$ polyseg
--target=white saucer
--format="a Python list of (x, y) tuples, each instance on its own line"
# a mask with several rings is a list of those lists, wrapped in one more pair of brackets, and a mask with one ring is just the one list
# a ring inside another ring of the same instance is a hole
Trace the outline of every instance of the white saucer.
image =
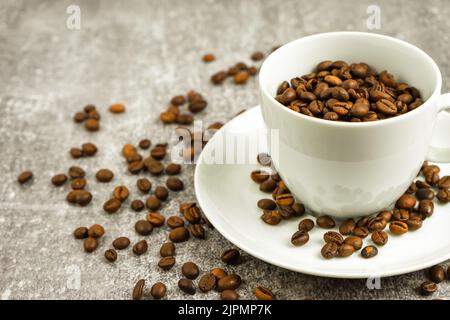
[[(270, 194), (262, 193), (249, 177), (251, 171), (261, 167), (256, 164), (206, 164), (207, 156), (217, 149), (223, 136), (237, 137), (260, 130), (264, 133), (264, 126), (259, 107), (254, 107), (230, 121), (208, 142), (199, 159), (195, 174), (195, 188), (198, 201), (208, 219), (222, 235), (234, 244), (251, 255), (272, 264), (295, 271), (313, 275), (338, 278), (362, 278), (392, 276), (423, 269), (446, 260), (450, 258), (450, 204), (444, 205), (435, 204), (435, 210), (433, 216), (425, 221), (421, 229), (398, 237), (389, 235), (389, 241), (385, 247), (379, 247), (379, 252), (376, 257), (369, 259), (362, 258), (359, 252), (350, 257), (325, 260), (320, 253), (323, 242), (322, 237), (325, 230), (316, 227), (310, 233), (310, 241), (302, 247), (294, 247), (290, 242), (290, 237), (297, 229), (298, 222), (308, 216), (283, 221), (277, 226), (266, 225), (260, 218), (261, 210), (255, 205), (260, 198), (270, 198)], [(450, 164), (440, 164), (442, 175), (450, 174)], [(364, 241), (364, 246), (372, 244), (369, 236)], [(442, 142), (448, 139), (439, 137)], [(253, 153), (250, 157), (256, 157)]]

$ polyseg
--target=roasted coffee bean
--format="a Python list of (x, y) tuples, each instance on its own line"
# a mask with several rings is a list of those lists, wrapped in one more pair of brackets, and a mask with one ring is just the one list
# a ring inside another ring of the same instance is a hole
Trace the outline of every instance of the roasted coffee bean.
[(79, 227), (74, 230), (73, 234), (76, 239), (84, 239), (88, 237), (88, 228), (84, 227)]
[(65, 174), (58, 174), (54, 176), (53, 176), (51, 180), (52, 184), (56, 186), (61, 186), (65, 184), (68, 178)]
[(421, 294), (424, 295), (428, 296), (433, 294), (433, 293), (437, 291), (437, 284), (431, 281), (426, 281), (422, 283), (420, 287)]
[(98, 150), (96, 145), (92, 143), (88, 142), (89, 143), (85, 143), (81, 145), (82, 155), (84, 156), (94, 156), (97, 152)]
[(199, 290), (202, 292), (206, 293), (212, 290), (216, 285), (217, 280), (215, 276), (211, 274), (206, 274), (201, 277), (198, 283)]
[(291, 206), (293, 205), (295, 201), (293, 196), (289, 193), (284, 193), (286, 194), (282, 194), (276, 195), (275, 199), (277, 204), (280, 206)]
[(370, 258), (375, 257), (378, 253), (378, 249), (374, 246), (366, 246), (366, 247), (362, 249), (361, 253), (362, 257), (367, 259)]
[(260, 184), (268, 179), (269, 179), (269, 173), (265, 172), (267, 171), (258, 170), (254, 170), (256, 171), (252, 171), (251, 175), (251, 179), (255, 182)]
[(103, 208), (104, 211), (111, 214), (117, 212), (121, 207), (121, 202), (118, 200), (114, 198), (113, 198), (111, 199), (110, 199), (104, 203)]
[(67, 194), (66, 199), (69, 203), (77, 204), (81, 206), (85, 206), (89, 204), (92, 199), (92, 194), (89, 192), (82, 190), (73, 190)]
[(383, 211), (379, 213), (378, 213), (377, 217), (381, 217), (382, 218), (387, 222), (389, 222), (392, 218), (392, 212), (388, 211)]
[(140, 148), (145, 150), (149, 148), (150, 148), (151, 144), (151, 140), (147, 139), (143, 139), (141, 140), (140, 140), (139, 144), (138, 144)]
[(411, 183), (411, 184), (405, 193), (408, 194), (413, 194), (417, 192), (418, 188), (415, 182)]
[(202, 218), (200, 209), (196, 206), (192, 206), (183, 211), (185, 212), (183, 214), (184, 217), (189, 223), (194, 224), (199, 223), (201, 219)]
[(111, 263), (116, 261), (117, 259), (117, 252), (113, 249), (109, 249), (105, 251), (104, 255), (107, 261), (111, 262)]
[(274, 295), (270, 289), (260, 286), (259, 286), (255, 288), (254, 293), (257, 300), (272, 300), (274, 299)]
[(450, 202), (450, 189), (440, 189), (437, 194), (436, 196), (438, 200), (442, 203), (446, 203)]
[(98, 240), (95, 238), (91, 237), (87, 237), (84, 241), (84, 250), (89, 253), (90, 253), (96, 250), (98, 246)]
[(230, 274), (225, 276), (218, 280), (217, 287), (219, 292), (221, 292), (225, 290), (235, 290), (240, 286), (242, 281), (240, 276), (236, 274)]
[(437, 185), (440, 179), (439, 174), (438, 172), (434, 172), (432, 171), (423, 175), (425, 175), (425, 181), (432, 186), (433, 186)]
[(152, 184), (148, 179), (144, 178), (139, 178), (136, 183), (137, 187), (140, 191), (144, 193), (148, 193), (151, 190)]
[(130, 205), (131, 209), (136, 212), (138, 212), (142, 211), (145, 207), (145, 205), (143, 201), (139, 200), (133, 200)]
[(365, 227), (358, 227), (353, 230), (353, 235), (358, 237), (363, 238), (367, 237), (369, 233), (369, 230)]
[(176, 243), (186, 241), (189, 237), (189, 230), (184, 227), (177, 227), (179, 228), (175, 228), (169, 233), (169, 237), (172, 242)]
[(270, 179), (266, 180), (260, 184), (260, 189), (262, 192), (266, 192), (269, 193), (274, 191), (277, 186), (277, 184), (274, 180)]
[(172, 268), (176, 262), (174, 257), (172, 256), (166, 256), (162, 258), (161, 258), (159, 262), (158, 261), (158, 265), (161, 269), (165, 270), (168, 270)]
[(176, 175), (180, 173), (181, 169), (181, 165), (173, 163), (169, 163), (166, 167), (165, 170), (166, 174), (171, 175)]
[(261, 216), (261, 219), (266, 223), (270, 225), (276, 225), (280, 223), (282, 219), (282, 217), (279, 212), (278, 210), (265, 210)]
[(99, 169), (101, 170), (97, 171), (96, 176), (97, 181), (102, 182), (104, 183), (109, 182), (113, 179), (114, 175), (112, 171), (108, 169)]
[(175, 177), (169, 177), (166, 182), (166, 185), (170, 190), (175, 191), (180, 191), (184, 189), (184, 185), (182, 181), (179, 179)]
[(309, 235), (307, 231), (305, 230), (299, 230), (292, 235), (291, 239), (291, 243), (296, 246), (301, 246), (305, 244), (309, 241)]
[(412, 217), (406, 222), (408, 226), (408, 230), (413, 231), (420, 229), (422, 227), (422, 223), (423, 223), (421, 218), (419, 217)]
[(240, 71), (234, 75), (234, 83), (237, 84), (244, 84), (249, 80), (250, 76), (250, 74), (246, 71)]
[(90, 118), (85, 121), (85, 127), (87, 131), (92, 131), (90, 132), (98, 131), (100, 128), (100, 124), (99, 120), (92, 118)]
[(437, 185), (440, 189), (449, 189), (450, 187), (450, 175), (449, 177), (448, 175), (441, 178), (440, 179)]
[(316, 220), (316, 224), (320, 227), (325, 229), (329, 229), (335, 227), (335, 222), (330, 216), (324, 215), (323, 216), (319, 216)]
[(421, 180), (417, 180), (415, 183), (417, 187), (417, 188), (421, 189), (419, 188), (431, 188), (431, 184), (430, 186), (427, 182)]
[(165, 217), (161, 214), (156, 212), (152, 212), (147, 215), (147, 221), (151, 223), (154, 227), (159, 227), (163, 225), (165, 221)]
[(167, 200), (169, 194), (167, 188), (166, 188), (162, 186), (157, 186), (155, 189), (155, 195), (159, 200), (163, 201)]
[(428, 188), (421, 188), (416, 191), (415, 195), (418, 200), (433, 200), (435, 196), (435, 195), (432, 189)]
[(146, 241), (147, 240), (141, 240), (134, 245), (132, 249), (134, 254), (139, 255), (141, 255), (148, 251), (148, 245)]
[(193, 280), (197, 278), (200, 272), (199, 268), (198, 267), (195, 263), (191, 262), (187, 262), (182, 265), (181, 271), (183, 275), (184, 276), (189, 279)]
[(394, 221), (392, 222), (391, 222), (389, 227), (391, 232), (396, 235), (401, 235), (407, 232), (408, 230), (408, 226), (405, 222), (399, 221)]
[(183, 278), (178, 281), (178, 287), (185, 293), (190, 295), (194, 295), (196, 291), (196, 289), (194, 283), (189, 279)]
[(87, 117), (86, 113), (84, 112), (76, 112), (73, 117), (74, 122), (79, 123), (83, 122)]
[(74, 190), (81, 190), (85, 188), (87, 182), (86, 181), (84, 178), (79, 178), (72, 180), (71, 184), (71, 188)]
[(213, 84), (218, 85), (222, 83), (228, 76), (228, 73), (225, 71), (219, 71), (211, 76), (211, 82), (212, 80)]
[(374, 218), (369, 221), (367, 226), (370, 232), (385, 230), (383, 229), (387, 226), (387, 221), (382, 217), (378, 217)]
[(326, 243), (333, 242), (339, 245), (341, 245), (344, 241), (344, 239), (342, 235), (336, 232), (332, 231), (329, 231), (324, 234), (323, 238)]
[(266, 210), (273, 210), (277, 208), (276, 204), (273, 200), (269, 199), (262, 199), (257, 202), (257, 206), (261, 209)]
[(296, 214), (292, 206), (279, 205), (278, 213), (280, 214), (281, 218), (286, 219), (288, 219), (292, 217)]
[(432, 200), (421, 200), (420, 202), (419, 200), (418, 211), (421, 215), (422, 215), (426, 217), (431, 217), (434, 211), (434, 204)]
[(404, 209), (394, 209), (392, 217), (392, 220), (396, 221), (400, 221), (405, 222), (410, 218), (410, 214), (408, 210)]
[(160, 253), (161, 257), (175, 256), (175, 245), (171, 242), (167, 242), (163, 244), (160, 249)]
[(158, 210), (161, 206), (161, 201), (155, 196), (150, 196), (146, 201), (146, 206), (149, 210), (154, 211)]
[(189, 228), (190, 233), (196, 238), (201, 239), (205, 239), (205, 230), (202, 225), (198, 224), (193, 224), (195, 225), (190, 225)]
[(343, 243), (339, 248), (339, 250), (338, 252), (340, 257), (346, 257), (350, 256), (354, 253), (355, 249), (352, 245)]
[(85, 172), (82, 168), (75, 166), (73, 166), (69, 168), (68, 174), (72, 179), (83, 178), (84, 178), (86, 173)]
[(118, 114), (121, 113), (125, 112), (126, 108), (124, 104), (120, 103), (115, 103), (110, 105), (108, 110), (112, 113)]
[(401, 209), (411, 210), (416, 204), (416, 199), (412, 196), (407, 194), (402, 196), (397, 200), (396, 204), (396, 208)]
[(259, 61), (263, 59), (264, 59), (264, 53), (261, 52), (261, 51), (257, 51), (251, 54), (251, 59), (254, 61)]
[(270, 166), (271, 164), (271, 156), (269, 154), (265, 153), (259, 153), (257, 156), (257, 162), (261, 165), (266, 166)]
[(118, 250), (122, 250), (127, 248), (129, 246), (130, 242), (130, 240), (126, 237), (117, 237), (112, 243), (113, 247)]
[(141, 172), (144, 168), (144, 163), (141, 161), (134, 161), (130, 163), (129, 163), (128, 167), (128, 171), (132, 174), (137, 174)]
[(217, 280), (217, 281), (228, 275), (226, 271), (221, 268), (215, 267), (217, 268), (213, 268), (210, 272), (210, 274), (214, 275)]
[(277, 96), (276, 99), (277, 101), (284, 105), (288, 105), (297, 98), (297, 94), (295, 90), (292, 88), (287, 88), (284, 92)]
[(357, 220), (356, 225), (356, 227), (367, 227), (368, 223), (370, 219), (369, 217), (365, 216)]
[(230, 249), (226, 250), (222, 253), (221, 258), (222, 261), (227, 264), (234, 265), (238, 264), (240, 260), (240, 253), (238, 250), (234, 249)]
[(238, 300), (239, 298), (239, 294), (234, 290), (225, 290), (220, 293), (221, 300), (227, 301), (231, 301)]
[(177, 216), (172, 216), (167, 219), (167, 225), (172, 229), (185, 226), (184, 225), (184, 220), (181, 218)]
[(335, 242), (329, 242), (324, 245), (321, 251), (322, 256), (326, 259), (330, 259), (336, 257), (338, 253), (339, 247)]
[(162, 160), (166, 155), (166, 149), (165, 147), (161, 147), (155, 146), (151, 151), (151, 153), (150, 153), (153, 158), (157, 160)]
[(446, 278), (446, 276), (445, 271), (443, 267), (439, 265), (435, 265), (429, 269), (429, 276), (430, 280), (437, 284), (443, 282)]
[(161, 112), (159, 117), (160, 121), (164, 123), (165, 124), (169, 124), (174, 123), (177, 119), (177, 115), (176, 113), (165, 111), (167, 112)]
[(159, 300), (163, 298), (166, 294), (167, 289), (164, 283), (160, 282), (156, 282), (151, 288), (150, 293), (155, 300)]
[(132, 299), (135, 300), (139, 300), (142, 298), (143, 294), (143, 290), (145, 285), (145, 280), (143, 279), (139, 279), (141, 280), (138, 280), (133, 289), (132, 295)]
[(374, 231), (371, 236), (372, 241), (376, 244), (382, 246), (386, 244), (388, 240), (388, 235), (387, 233), (383, 231), (377, 230), (378, 231)]
[(72, 158), (74, 159), (78, 159), (82, 157), (83, 155), (83, 153), (81, 149), (77, 147), (73, 147), (75, 148), (71, 148), (69, 152)]
[(340, 227), (339, 228), (339, 232), (343, 235), (348, 235), (352, 233), (355, 227), (355, 222), (354, 220), (350, 218), (341, 223)]
[(294, 214), (292, 214), (296, 217), (299, 217), (305, 214), (305, 208), (303, 204), (298, 202), (296, 203), (295, 203), (291, 206), (294, 212)]
[(135, 229), (138, 234), (144, 236), (146, 236), (152, 233), (153, 229), (153, 225), (149, 222), (145, 220), (140, 220), (135, 223)]
[(350, 236), (346, 238), (345, 237), (344, 243), (353, 246), (355, 250), (358, 250), (362, 248), (363, 242), (361, 238), (357, 236)]
[(303, 219), (299, 224), (298, 226), (298, 230), (304, 230), (304, 231), (308, 232), (314, 228), (314, 221), (310, 219)]
[(95, 238), (99, 238), (103, 236), (105, 232), (104, 228), (101, 225), (97, 224), (93, 224), (88, 230), (88, 235), (91, 237)]

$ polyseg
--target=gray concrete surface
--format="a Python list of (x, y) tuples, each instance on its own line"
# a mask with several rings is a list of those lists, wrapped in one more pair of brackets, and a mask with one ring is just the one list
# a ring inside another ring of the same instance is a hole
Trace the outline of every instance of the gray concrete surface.
[[(187, 297), (176, 288), (182, 262), (191, 260), (199, 264), (203, 270), (222, 265), (218, 258), (224, 248), (232, 246), (216, 231), (208, 231), (208, 241), (192, 240), (177, 247), (177, 265), (172, 271), (162, 272), (157, 267), (159, 245), (168, 236), (165, 228), (157, 229), (149, 238), (150, 250), (138, 259), (130, 251), (120, 252), (118, 262), (112, 265), (104, 261), (103, 252), (115, 236), (125, 235), (136, 241), (133, 223), (145, 213), (137, 214), (125, 209), (114, 215), (106, 215), (100, 208), (113, 186), (122, 183), (134, 189), (135, 177), (127, 174), (119, 153), (121, 144), (149, 137), (155, 143), (168, 140), (172, 127), (161, 127), (157, 116), (172, 95), (182, 93), (193, 88), (205, 94), (210, 106), (199, 118), (209, 122), (225, 120), (241, 109), (254, 106), (258, 100), (256, 79), (241, 88), (230, 84), (214, 88), (209, 81), (210, 74), (237, 61), (249, 61), (249, 55), (255, 50), (267, 51), (274, 46), (308, 34), (336, 30), (366, 30), (366, 9), (374, 1), (255, 1), (199, 1), (172, 0), (168, 1), (15, 1), (2, 1), (0, 8), (0, 183), (0, 297), (4, 299), (128, 299), (136, 279), (144, 278), (150, 283), (161, 280), (168, 285), (168, 298), (216, 299), (218, 295), (214, 292)], [(367, 290), (365, 280), (341, 280), (313, 277), (284, 270), (244, 254), (244, 263), (234, 268), (246, 281), (239, 291), (243, 298), (253, 298), (252, 290), (257, 284), (272, 288), (278, 299), (300, 299), (308, 297), (319, 299), (392, 299), (421, 298), (415, 290), (426, 277), (423, 271), (381, 280), (380, 290)], [(450, 66), (448, 58), (450, 26), (448, 0), (436, 1), (376, 1), (381, 9), (382, 24), (379, 32), (410, 41), (430, 53), (440, 66), (444, 77), (444, 91), (449, 89)], [(48, 181), (54, 173), (66, 171), (74, 163), (86, 168), (94, 200), (90, 206), (83, 208), (70, 207), (63, 201), (69, 186), (56, 190)], [(71, 233), (76, 226), (102, 223), (108, 231), (99, 250), (89, 255), (83, 252), (82, 243), (73, 239)], [(71, 121), (72, 114), (88, 103), (95, 103), (103, 114), (101, 132), (89, 134)], [(182, 177), (188, 187), (184, 193), (170, 195), (170, 200), (162, 210), (166, 216), (176, 214), (179, 202), (195, 199), (193, 184), (194, 166), (184, 167)], [(67, 152), (69, 148), (91, 140), (100, 146), (98, 156), (89, 159), (71, 160)], [(81, 7), (81, 30), (72, 31), (66, 28), (66, 7), (75, 3)], [(98, 186), (92, 175), (101, 167), (111, 168), (117, 175), (112, 183)], [(34, 183), (21, 187), (15, 183), (16, 175), (25, 168), (35, 171)], [(106, 112), (107, 104), (120, 100), (128, 106), (127, 114), (116, 116)], [(204, 52), (215, 52), (218, 61), (208, 65), (201, 63), (200, 58)], [(443, 284), (434, 298), (448, 298), (449, 284)], [(156, 185), (163, 180), (152, 178)]]

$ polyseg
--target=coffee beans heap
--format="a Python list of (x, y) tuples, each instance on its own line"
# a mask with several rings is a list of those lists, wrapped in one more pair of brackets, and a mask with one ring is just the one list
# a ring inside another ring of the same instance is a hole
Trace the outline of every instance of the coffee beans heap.
[[(187, 93), (187, 96), (179, 95), (175, 96), (171, 99), (168, 107), (165, 111), (160, 114), (160, 121), (165, 124), (176, 123), (182, 125), (190, 125), (194, 119), (193, 114), (196, 114), (204, 110), (207, 106), (207, 102), (201, 94), (193, 90), (192, 90)], [(184, 112), (180, 109), (187, 103), (187, 108), (190, 113)]]
[(367, 63), (355, 63), (349, 64), (343, 61), (322, 61), (317, 66), (313, 73), (294, 78), (289, 81), (283, 81), (278, 87), (275, 99), (285, 106), (294, 111), (309, 116), (334, 121), (363, 122), (381, 120), (391, 118), (413, 110), (423, 104), (419, 91), (406, 83), (397, 82), (392, 74), (385, 71), (377, 73)]
[(95, 106), (90, 104), (91, 105), (84, 106), (83, 111), (77, 112), (74, 114), (73, 119), (76, 123), (84, 123), (84, 126), (86, 130), (91, 132), (98, 131), (100, 128), (100, 119), (101, 117)]
[[(349, 257), (355, 252), (361, 250), (361, 256), (367, 259), (375, 257), (378, 253), (378, 248), (387, 244), (390, 235), (384, 230), (388, 226), (390, 234), (397, 236), (420, 229), (424, 220), (432, 215), (434, 210), (433, 200), (436, 196), (441, 203), (448, 203), (448, 198), (439, 199), (433, 188), (437, 189), (442, 193), (446, 194), (449, 192), (450, 180), (449, 176), (439, 177), (440, 170), (438, 166), (424, 162), (421, 171), (426, 181), (417, 179), (397, 201), (393, 210), (387, 210), (380, 212), (375, 216), (364, 216), (357, 220), (348, 219), (339, 224), (338, 231), (327, 231), (323, 237), (325, 243), (321, 251), (322, 257), (326, 259), (337, 257)], [(272, 193), (272, 199), (265, 198), (258, 201), (256, 206), (263, 210), (262, 220), (269, 225), (277, 225), (284, 219), (302, 216), (305, 211), (304, 206), (297, 202), (277, 173), (270, 173), (264, 169), (251, 171), (250, 178), (259, 185), (259, 189), (263, 192)], [(336, 222), (329, 216), (323, 215), (316, 218), (315, 222), (309, 218), (299, 221), (298, 229), (291, 237), (291, 243), (295, 246), (303, 246), (310, 240), (309, 233), (316, 225), (323, 229), (332, 229), (336, 227)], [(257, 156), (258, 163), (264, 167), (272, 166), (270, 155), (262, 153)], [(369, 236), (374, 245), (369, 245), (363, 248), (363, 240)]]

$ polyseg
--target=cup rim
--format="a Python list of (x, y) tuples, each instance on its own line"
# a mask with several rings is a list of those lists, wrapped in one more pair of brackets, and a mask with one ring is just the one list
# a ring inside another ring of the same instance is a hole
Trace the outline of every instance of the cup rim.
[[(435, 99), (441, 94), (442, 78), (440, 70), (435, 62), (426, 52), (414, 45), (405, 41), (389, 36), (375, 33), (348, 31), (338, 31), (334, 32), (319, 33), (299, 38), (285, 44), (270, 54), (265, 60), (260, 68), (259, 77), (259, 82), (260, 92), (268, 98), (270, 102), (274, 103), (285, 112), (289, 113), (298, 118), (314, 123), (331, 126), (353, 128), (380, 126), (390, 124), (394, 124), (403, 120), (406, 120), (420, 113), (426, 109), (431, 107), (430, 101)], [(387, 119), (378, 121), (356, 122), (358, 123), (339, 121), (332, 121), (308, 116), (292, 110), (288, 108), (276, 100), (269, 92), (264, 82), (266, 76), (268, 65), (273, 57), (278, 52), (288, 50), (299, 42), (303, 41), (310, 38), (323, 38), (337, 36), (342, 35), (357, 35), (381, 39), (395, 42), (415, 51), (430, 63), (434, 71), (436, 84), (432, 94), (420, 107), (401, 115)]]

